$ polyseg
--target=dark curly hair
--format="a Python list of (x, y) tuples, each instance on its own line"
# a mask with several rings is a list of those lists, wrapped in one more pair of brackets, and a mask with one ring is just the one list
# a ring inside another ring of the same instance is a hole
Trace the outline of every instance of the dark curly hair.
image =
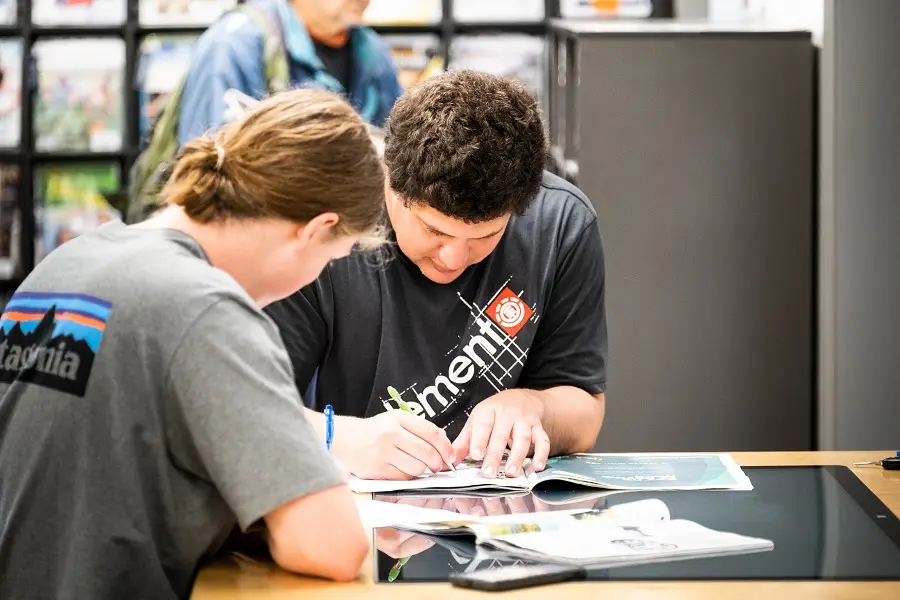
[(469, 223), (483, 222), (508, 214), (522, 215), (539, 191), (547, 153), (545, 131), (536, 99), (518, 81), (478, 71), (460, 69), (430, 78), (414, 87), (396, 101), (386, 125), (384, 156), (391, 188), (406, 202), (426, 204), (445, 215)]

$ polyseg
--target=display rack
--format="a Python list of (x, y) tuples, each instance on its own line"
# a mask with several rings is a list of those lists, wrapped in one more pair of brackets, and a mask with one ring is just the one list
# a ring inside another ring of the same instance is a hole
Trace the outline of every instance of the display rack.
[[(0, 295), (8, 296), (35, 266), (35, 238), (38, 225), (35, 218), (35, 169), (42, 165), (82, 163), (111, 163), (119, 165), (121, 196), (127, 188), (130, 167), (140, 152), (140, 91), (136, 83), (142, 40), (150, 34), (201, 34), (206, 26), (142, 25), (139, 20), (139, 0), (127, 0), (124, 24), (118, 25), (64, 25), (42, 26), (33, 24), (33, 0), (17, 0), (17, 24), (0, 26), (0, 39), (21, 39), (21, 86), (20, 135), (18, 148), (0, 148), (0, 165), (18, 165), (18, 213), (19, 217), (18, 256), (14, 275), (0, 279)], [(79, 151), (35, 151), (34, 115), (38, 73), (33, 60), (34, 45), (38, 40), (68, 38), (120, 38), (125, 42), (124, 83), (124, 128), (120, 150), (105, 152)], [(453, 0), (441, 0), (442, 15), (440, 21), (432, 24), (372, 25), (375, 30), (384, 35), (429, 34), (438, 36), (445, 64), (452, 66), (450, 51), (452, 41), (456, 36), (483, 34), (521, 34), (545, 37), (549, 19), (560, 16), (560, 0), (544, 0), (544, 16), (542, 20), (529, 22), (502, 21), (490, 22), (461, 22), (454, 19)], [(654, 0), (650, 18), (664, 18), (673, 16), (673, 0)]]

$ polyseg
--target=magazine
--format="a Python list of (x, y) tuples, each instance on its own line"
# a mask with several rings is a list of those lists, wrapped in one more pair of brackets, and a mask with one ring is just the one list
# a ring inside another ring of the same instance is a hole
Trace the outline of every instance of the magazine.
[(236, 4), (236, 0), (139, 0), (139, 21), (141, 25), (158, 26), (199, 26), (211, 24), (220, 16)]
[(442, 0), (372, 0), (364, 14), (364, 19), (368, 25), (415, 25), (440, 23), (442, 16)]
[(42, 259), (60, 245), (111, 220), (121, 219), (121, 214), (109, 204), (104, 195), (118, 192), (120, 185), (120, 176), (118, 164), (92, 164), (86, 163), (49, 165), (38, 167), (35, 173), (35, 216), (37, 227), (35, 254), (35, 263)]
[(18, 147), (20, 143), (21, 129), (21, 111), (22, 95), (21, 91), (22, 75), (22, 40), (8, 38), (0, 40), (0, 72), (3, 76), (0, 80), (0, 147), (11, 148)]
[(540, 37), (521, 34), (488, 34), (484, 35), (459, 35), (453, 37), (450, 47), (449, 68), (467, 68), (518, 79), (538, 100), (542, 105), (546, 107), (546, 45), (544, 39)]
[(583, 510), (467, 518), (426, 523), (398, 524), (394, 528), (432, 536), (473, 536), (478, 547), (523, 559), (548, 563), (576, 564), (593, 568), (608, 568), (667, 561), (768, 551), (775, 548), (771, 540), (712, 530), (689, 520), (672, 519), (667, 506), (657, 498), (618, 505), (608, 510)]
[(38, 88), (36, 96), (34, 121), (35, 135), (35, 148), (40, 151), (118, 151), (122, 145), (124, 122), (123, 103), (124, 97), (123, 84), (125, 53), (125, 42), (120, 39), (68, 39), (40, 40), (33, 47), (38, 73)]
[(18, 263), (19, 247), (20, 216), (19, 201), (19, 167), (15, 165), (1, 164), (0, 169), (0, 278), (9, 279), (16, 274)]
[(119, 25), (125, 22), (127, 4), (126, 0), (32, 0), (32, 24), (45, 26), (60, 25)]
[(453, 5), (454, 20), (465, 23), (486, 22), (538, 22), (543, 20), (545, 15), (545, 0), (492, 0), (488, 2), (481, 0), (454, 0)]
[(147, 140), (151, 125), (157, 117), (167, 97), (177, 86), (189, 68), (192, 50), (199, 36), (195, 35), (149, 35), (142, 40), (140, 58), (136, 82), (139, 90), (140, 119), (139, 124), (140, 138), (143, 142)]
[(14, 25), (17, 21), (17, 10), (18, 8), (16, 0), (0, 0), (0, 25)]
[(397, 70), (398, 79), (402, 87), (406, 89), (427, 78), (443, 71), (444, 65), (440, 38), (435, 35), (405, 35), (385, 35), (381, 37), (389, 46), (392, 58)]
[(560, 14), (563, 18), (604, 17), (633, 18), (648, 18), (652, 12), (653, 6), (652, 0), (618, 0), (614, 2), (606, 2), (594, 0), (560, 0)]
[(469, 493), (502, 494), (532, 490), (543, 484), (560, 482), (577, 486), (615, 490), (666, 491), (683, 490), (753, 490), (752, 483), (730, 456), (725, 454), (590, 454), (584, 453), (550, 458), (544, 471), (534, 472), (530, 460), (525, 461), (523, 473), (516, 477), (506, 477), (503, 471), (495, 478), (484, 478), (478, 463), (462, 463), (456, 470), (425, 474), (410, 480), (371, 480), (351, 477), (349, 484), (353, 492), (364, 493), (389, 492), (407, 490), (464, 491)]

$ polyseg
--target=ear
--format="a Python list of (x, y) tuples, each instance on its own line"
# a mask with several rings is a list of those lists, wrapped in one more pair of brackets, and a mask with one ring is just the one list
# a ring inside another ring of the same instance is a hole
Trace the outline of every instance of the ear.
[(339, 215), (333, 212), (327, 212), (316, 216), (304, 225), (298, 227), (296, 234), (298, 240), (304, 247), (316, 242), (320, 242), (327, 239), (332, 235), (333, 229), (339, 221)]

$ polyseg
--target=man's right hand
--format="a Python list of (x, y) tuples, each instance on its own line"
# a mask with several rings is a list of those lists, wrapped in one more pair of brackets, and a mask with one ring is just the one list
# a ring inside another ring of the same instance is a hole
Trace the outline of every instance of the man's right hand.
[(424, 418), (399, 410), (393, 410), (365, 419), (346, 419), (335, 426), (333, 450), (349, 471), (358, 477), (368, 479), (408, 480), (421, 475), (428, 469), (437, 472), (448, 469), (447, 462), (455, 465), (456, 459), (452, 444), (442, 429)]

